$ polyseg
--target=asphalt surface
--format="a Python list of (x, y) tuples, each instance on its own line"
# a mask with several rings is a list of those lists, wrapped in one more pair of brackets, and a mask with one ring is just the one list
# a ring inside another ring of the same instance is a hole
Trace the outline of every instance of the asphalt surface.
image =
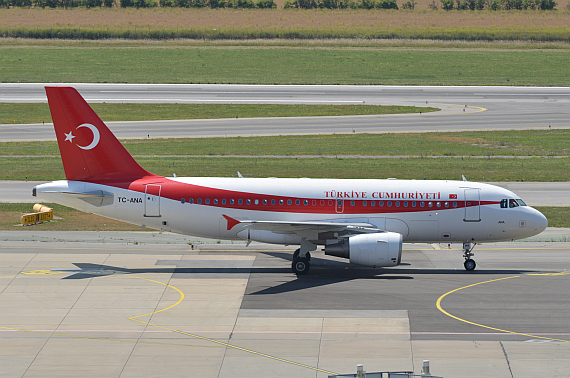
[[(162, 85), (100, 84), (68, 84), (77, 88), (89, 102), (176, 103), (253, 103), (302, 104), (366, 104), (432, 106), (441, 108), (441, 112), (407, 115), (277, 118), (155, 121), (133, 122), (109, 122), (108, 126), (120, 138), (238, 136), (299, 134), (411, 132), (444, 131), (547, 129), (570, 127), (570, 87), (419, 87), (379, 86), (259, 86), (237, 85)], [(0, 125), (0, 141), (33, 140), (54, 140), (55, 136), (51, 125), (47, 123), (27, 125)], [(43, 84), (0, 84), (0, 102), (47, 102)]]
[(215, 377), (325, 377), (333, 373), (354, 373), (356, 364), (363, 363), (366, 371), (420, 371), (423, 359), (430, 360), (432, 374), (447, 377), (565, 377), (570, 366), (570, 300), (566, 294), (570, 279), (569, 243), (520, 242), (480, 245), (475, 250), (478, 269), (467, 273), (462, 266), (461, 250), (426, 244), (405, 245), (401, 267), (372, 269), (350, 265), (345, 260), (326, 257), (320, 251), (313, 254), (310, 273), (298, 278), (290, 272), (292, 248), (265, 245), (219, 244), (213, 241), (192, 246), (184, 241), (168, 244), (167, 235), (155, 233), (164, 243), (145, 242), (153, 237), (147, 232), (134, 244), (131, 233), (102, 233), (99, 242), (81, 233), (44, 233), (42, 244), (32, 238), (43, 233), (31, 231), (1, 232), (0, 297), (0, 355), (3, 377), (101, 376), (110, 377), (192, 376)]

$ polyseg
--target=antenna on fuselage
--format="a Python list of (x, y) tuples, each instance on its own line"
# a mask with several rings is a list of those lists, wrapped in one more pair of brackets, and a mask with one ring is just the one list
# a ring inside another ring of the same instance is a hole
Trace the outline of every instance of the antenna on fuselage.
[(464, 175), (462, 175), (462, 179), (465, 183), (466, 182), (468, 181)]
[(239, 178), (243, 178), (242, 174), (238, 171), (237, 170), (238, 176)]

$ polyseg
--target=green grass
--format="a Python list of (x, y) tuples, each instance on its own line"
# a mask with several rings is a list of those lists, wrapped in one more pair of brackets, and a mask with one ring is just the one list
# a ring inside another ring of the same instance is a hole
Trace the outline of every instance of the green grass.
[[(132, 139), (123, 141), (124, 146), (133, 155), (277, 155), (283, 156), (292, 155), (330, 155), (337, 156), (348, 155), (371, 156), (385, 155), (392, 156), (570, 156), (570, 130), (515, 130), (511, 131), (473, 132), (381, 134), (350, 134), (252, 137), (169, 139)], [(56, 142), (33, 142), (8, 142), (0, 143), (0, 156), (22, 155), (60, 155)]]
[(0, 61), (0, 82), (172, 83), (299, 84), (477, 85), (570, 86), (570, 55), (567, 49), (541, 49), (519, 50), (495, 49), (402, 49), (380, 48), (338, 49), (259, 47), (251, 46), (240, 48), (229, 46), (219, 46), (215, 48), (202, 48), (134, 47), (100, 47), (58, 48), (24, 45), (19, 47), (1, 46)]
[(81, 212), (58, 204), (44, 204), (54, 209), (54, 221), (31, 226), (20, 226), (20, 217), (25, 213), (33, 213), (33, 204), (29, 203), (0, 203), (0, 230), (35, 231), (136, 231), (142, 229), (136, 226), (95, 215)]
[[(136, 159), (142, 166), (153, 173), (165, 176), (172, 176), (174, 172), (179, 176), (203, 176), (236, 177), (239, 170), (245, 177), (302, 177), (325, 178), (372, 178), (429, 179), (460, 180), (463, 173), (471, 181), (570, 181), (570, 158), (515, 158), (511, 159), (445, 158), (406, 158), (384, 159), (318, 158), (313, 159), (279, 158), (207, 158), (149, 157)], [(23, 180), (26, 176), (30, 180), (56, 180), (65, 178), (60, 157), (49, 157), (24, 159), (7, 157), (0, 159), (0, 179)]]
[[(394, 106), (358, 105), (302, 105), (242, 104), (107, 104), (95, 103), (90, 105), (100, 117), (106, 121), (131, 121), (154, 120), (191, 119), (270, 117), (328, 116), (394, 114), (428, 112), (440, 110), (432, 107)], [(52, 122), (48, 103), (0, 103), (0, 124), (7, 124)]]
[(538, 210), (545, 215), (548, 220), (548, 226), (551, 227), (566, 227), (566, 228), (570, 227), (570, 208), (566, 207), (534, 207)]

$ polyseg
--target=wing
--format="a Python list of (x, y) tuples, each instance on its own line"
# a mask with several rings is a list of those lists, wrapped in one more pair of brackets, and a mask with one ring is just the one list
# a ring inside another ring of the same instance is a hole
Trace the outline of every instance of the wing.
[(245, 220), (240, 222), (244, 225), (244, 228), (255, 230), (263, 230), (277, 233), (281, 233), (305, 235), (307, 233), (323, 233), (336, 232), (340, 234), (352, 234), (371, 233), (386, 232), (368, 223), (345, 223), (321, 221), (319, 222), (299, 222), (277, 221), (267, 221)]

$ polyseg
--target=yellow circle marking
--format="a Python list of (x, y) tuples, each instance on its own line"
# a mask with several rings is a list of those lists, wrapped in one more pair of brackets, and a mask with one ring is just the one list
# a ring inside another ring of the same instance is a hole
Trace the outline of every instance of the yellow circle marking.
[[(184, 299), (184, 293), (179, 289), (169, 284), (158, 281), (136, 276), (127, 276), (134, 278), (160, 284), (175, 290), (180, 294), (179, 300), (174, 304), (166, 308), (141, 315), (131, 317), (128, 319), (134, 321), (158, 328), (185, 335), (198, 339), (206, 341), (230, 348), (243, 351), (252, 354), (282, 362), (317, 371), (332, 375), (336, 375), (336, 373), (292, 361), (252, 350), (240, 347), (198, 335), (166, 327), (154, 324), (137, 319), (138, 318), (155, 314), (171, 309), (180, 304)], [(116, 341), (136, 343), (139, 342), (147, 344), (176, 345), (180, 344), (149, 342), (144, 342), (136, 340), (130, 340), (96, 337), (62, 334), (51, 332), (27, 330), (9, 327), (4, 327), (0, 326), (0, 329), (19, 331), (34, 333), (46, 334), (54, 336), (58, 336), (78, 338)], [(70, 272), (62, 272), (47, 270), (35, 270), (33, 271), (22, 272), (22, 274), (35, 275), (47, 275), (68, 273)], [(6, 276), (1, 278), (16, 277), (14, 276)]]
[(237, 346), (212, 339), (194, 334), (170, 328), (154, 324), (137, 319), (136, 318), (152, 315), (173, 308), (182, 302), (184, 298), (184, 293), (179, 289), (171, 285), (162, 282), (134, 276), (129, 276), (131, 277), (140, 279), (155, 283), (161, 284), (177, 291), (180, 295), (179, 300), (174, 304), (164, 309), (141, 315), (135, 316), (128, 319), (131, 320), (169, 331), (189, 336), (195, 338), (210, 342), (230, 348), (243, 351), (252, 354), (283, 362), (332, 375), (336, 375), (336, 373), (328, 371), (311, 366), (280, 358), (275, 356), (270, 355)]
[[(439, 297), (436, 303), (437, 308), (443, 313), (448, 316), (459, 321), (469, 324), (488, 329), (501, 332), (518, 335), (534, 338), (542, 339), (554, 341), (566, 342), (570, 343), (569, 340), (558, 339), (534, 335), (505, 330), (484, 325), (476, 323), (463, 319), (451, 314), (443, 309), (441, 305), (441, 301), (450, 294), (457, 292), (461, 290), (479, 285), (515, 278), (519, 278), (522, 276), (511, 276), (477, 283), (458, 288), (450, 291), (446, 293)], [(531, 275), (543, 275), (547, 276), (552, 275), (560, 275), (567, 274), (570, 272), (565, 272), (563, 273), (556, 273), (534, 274), (528, 274)]]

